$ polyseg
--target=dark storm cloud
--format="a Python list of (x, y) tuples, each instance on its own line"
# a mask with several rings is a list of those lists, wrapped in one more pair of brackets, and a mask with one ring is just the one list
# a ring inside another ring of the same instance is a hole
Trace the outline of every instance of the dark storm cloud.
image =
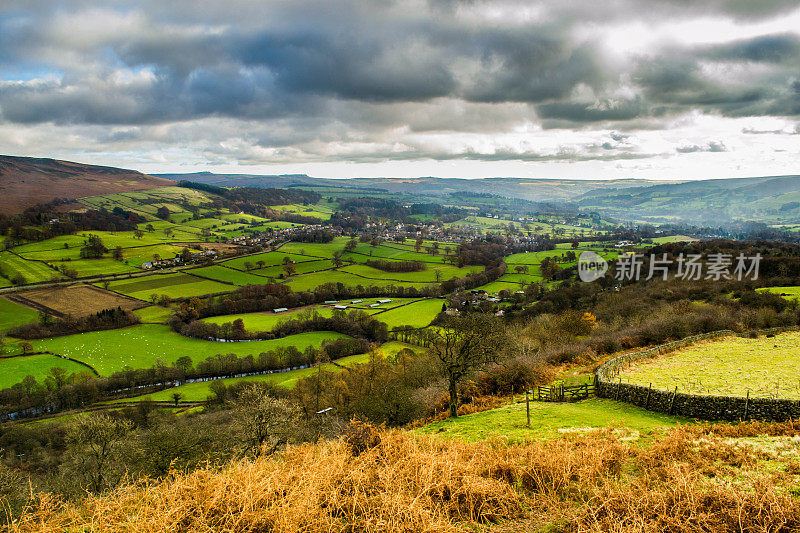
[[(748, 22), (776, 18), (799, 3), (784, 1), (609, 0), (601, 6), (584, 1), (541, 2), (487, 1), (374, 2), (354, 0), (263, 2), (199, 0), (195, 2), (10, 0), (0, 10), (0, 124), (120, 125), (130, 129), (106, 137), (109, 142), (133, 142), (143, 135), (130, 127), (219, 119), (246, 122), (251, 129), (241, 133), (259, 147), (290, 149), (298, 143), (334, 143), (391, 144), (393, 132), (505, 133), (524, 122), (547, 128), (586, 128), (592, 126), (626, 131), (649, 120), (665, 120), (693, 111), (731, 116), (800, 116), (800, 40), (795, 34), (779, 33), (714, 45), (663, 44), (621, 60), (612, 60), (595, 33), (580, 35), (575, 29), (634, 21), (656, 24), (663, 20), (690, 21), (698, 17), (725, 17)], [(437, 158), (511, 158), (513, 153), (426, 152), (418, 146), (409, 152)], [(597, 142), (594, 157), (619, 157), (614, 143)], [(714, 151), (714, 146), (700, 143), (678, 148), (679, 152)], [(377, 157), (402, 158), (397, 151), (376, 149)], [(556, 157), (579, 160), (583, 155), (567, 152)], [(535, 153), (530, 160), (555, 156)]]

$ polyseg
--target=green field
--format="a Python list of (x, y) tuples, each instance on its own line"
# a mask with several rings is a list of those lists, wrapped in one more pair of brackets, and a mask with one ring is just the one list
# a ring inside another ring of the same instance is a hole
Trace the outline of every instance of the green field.
[(31, 375), (35, 377), (41, 384), (49, 372), (50, 368), (56, 367), (63, 368), (70, 373), (79, 373), (84, 371), (91, 372), (88, 368), (72, 361), (49, 354), (38, 354), (27, 356), (5, 357), (0, 358), (0, 390), (10, 387), (22, 381), (27, 375)]
[(171, 298), (178, 298), (233, 291), (235, 286), (201, 278), (182, 273), (167, 273), (116, 281), (109, 283), (109, 289), (142, 300), (149, 301), (152, 294), (165, 295)]
[(38, 312), (30, 308), (10, 301), (4, 298), (0, 297), (0, 333), (4, 332), (13, 327), (37, 321), (39, 316)]
[(785, 286), (783, 287), (769, 287), (757, 289), (757, 291), (762, 292), (768, 292), (772, 293), (777, 294), (789, 300), (794, 299), (800, 299), (800, 287), (794, 286)]
[(430, 424), (418, 430), (422, 433), (433, 434), (474, 441), (495, 437), (507, 438), (513, 441), (554, 438), (561, 435), (608, 427), (620, 429), (620, 436), (634, 437), (689, 421), (680, 418), (652, 412), (621, 402), (596, 398), (573, 403), (531, 402), (531, 428), (526, 427), (526, 404), (517, 397), (518, 402), (499, 408)]
[(172, 313), (172, 309), (154, 305), (143, 307), (132, 312), (144, 323), (164, 323), (168, 320)]
[(423, 283), (400, 282), (391, 280), (367, 278), (356, 275), (345, 271), (333, 270), (306, 274), (299, 274), (291, 277), (286, 283), (296, 292), (312, 290), (321, 285), (327, 283), (341, 283), (347, 286), (355, 287), (360, 285), (365, 287), (370, 286), (384, 287), (390, 285), (421, 288), (429, 284)]
[(19, 257), (8, 251), (4, 251), (0, 253), (0, 268), (4, 277), (10, 280), (17, 276), (22, 276), (26, 283), (31, 283), (49, 281), (54, 278), (58, 278), (62, 277), (60, 273), (41, 262), (27, 260)]
[(251, 284), (263, 284), (268, 282), (267, 278), (249, 273), (218, 265), (203, 267), (192, 269), (187, 271), (188, 273), (203, 277), (208, 278), (241, 286)]
[(752, 397), (800, 399), (800, 380), (797, 369), (800, 365), (800, 332), (790, 332), (769, 337), (763, 336), (753, 339), (733, 336), (699, 343), (655, 359), (643, 361), (635, 364), (619, 376), (623, 381), (648, 387), (651, 382), (654, 388), (671, 391), (677, 386), (680, 392), (708, 395), (745, 396), (749, 390)]
[(395, 308), (375, 315), (374, 318), (382, 322), (386, 323), (389, 329), (400, 326), (407, 325), (417, 328), (421, 328), (430, 325), (431, 321), (442, 311), (443, 299), (426, 299)]
[(90, 365), (102, 375), (107, 375), (125, 368), (148, 368), (161, 361), (169, 365), (182, 356), (190, 356), (195, 363), (217, 354), (256, 355), (279, 347), (294, 346), (301, 351), (310, 346), (319, 346), (323, 340), (345, 337), (337, 333), (327, 332), (310, 332), (268, 341), (261, 341), (234, 343), (221, 343), (190, 338), (179, 335), (166, 326), (153, 324), (145, 324), (122, 329), (87, 333), (34, 341), (34, 351), (48, 351), (73, 358)]
[(246, 269), (245, 264), (248, 263), (252, 264), (254, 268), (258, 268), (259, 261), (263, 261), (264, 267), (277, 266), (281, 266), (285, 258), (287, 257), (296, 262), (314, 260), (311, 258), (296, 254), (291, 254), (278, 251), (274, 252), (269, 252), (231, 259), (221, 263), (224, 267), (245, 271)]

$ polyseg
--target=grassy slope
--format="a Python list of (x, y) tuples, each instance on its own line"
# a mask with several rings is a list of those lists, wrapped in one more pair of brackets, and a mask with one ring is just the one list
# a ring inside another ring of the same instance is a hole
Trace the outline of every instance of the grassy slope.
[(32, 375), (41, 383), (47, 375), (50, 368), (57, 367), (64, 368), (70, 373), (79, 373), (85, 371), (89, 372), (89, 369), (77, 363), (49, 354), (38, 354), (36, 355), (0, 358), (0, 390), (10, 387), (20, 382), (28, 375)]
[(12, 327), (36, 321), (38, 320), (38, 313), (32, 309), (10, 301), (4, 298), (0, 297), (0, 333), (6, 331)]
[(750, 338), (731, 337), (699, 343), (656, 359), (641, 362), (620, 375), (623, 381), (647, 386), (651, 382), (654, 388), (670, 390), (677, 386), (680, 391), (700, 394), (745, 396), (749, 389), (751, 396), (800, 399), (800, 383), (797, 370), (800, 365), (800, 332), (791, 332), (769, 337)]
[(673, 426), (683, 419), (648, 411), (622, 402), (595, 398), (574, 403), (559, 403), (531, 402), (531, 428), (526, 427), (526, 411), (524, 401), (492, 410), (433, 423), (419, 429), (423, 433), (440, 433), (445, 436), (473, 440), (480, 440), (490, 437), (506, 437), (513, 440), (522, 440), (534, 438), (551, 438), (560, 434), (559, 430), (572, 430), (580, 428), (595, 428), (611, 426), (628, 428), (644, 433), (659, 428)]

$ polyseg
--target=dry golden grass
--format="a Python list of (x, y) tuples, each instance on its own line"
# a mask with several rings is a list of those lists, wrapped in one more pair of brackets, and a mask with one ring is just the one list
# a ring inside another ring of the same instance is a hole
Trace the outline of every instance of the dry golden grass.
[(186, 531), (260, 532), (265, 531), (294, 532), (439, 532), (489, 530), (517, 531), (547, 525), (559, 531), (691, 532), (708, 531), (799, 531), (800, 505), (790, 490), (798, 482), (795, 462), (787, 459), (781, 468), (766, 468), (780, 459), (756, 448), (737, 445), (735, 439), (761, 430), (774, 435), (796, 434), (790, 425), (744, 425), (736, 427), (677, 428), (646, 447), (617, 440), (610, 429), (546, 442), (512, 445), (496, 441), (468, 443), (422, 436), (402, 431), (375, 432), (360, 426), (345, 439), (292, 447), (280, 456), (235, 462), (220, 468), (210, 466), (190, 474), (177, 474), (164, 481), (125, 486), (106, 496), (91, 497), (80, 504), (65, 504), (43, 495), (9, 531), (181, 532)]

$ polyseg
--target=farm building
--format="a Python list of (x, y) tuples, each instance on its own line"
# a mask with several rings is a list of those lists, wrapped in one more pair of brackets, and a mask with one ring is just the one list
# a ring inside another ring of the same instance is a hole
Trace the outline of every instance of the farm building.
[(378, 300), (378, 303), (381, 304), (391, 303), (393, 301), (390, 299), (381, 299), (383, 300)]
[(349, 307), (345, 305), (336, 305), (335, 304), (334, 309), (341, 310), (345, 310)]
[(281, 308), (277, 308), (273, 309), (274, 314), (275, 313), (279, 313), (284, 312), (288, 310), (288, 308), (283, 307)]

